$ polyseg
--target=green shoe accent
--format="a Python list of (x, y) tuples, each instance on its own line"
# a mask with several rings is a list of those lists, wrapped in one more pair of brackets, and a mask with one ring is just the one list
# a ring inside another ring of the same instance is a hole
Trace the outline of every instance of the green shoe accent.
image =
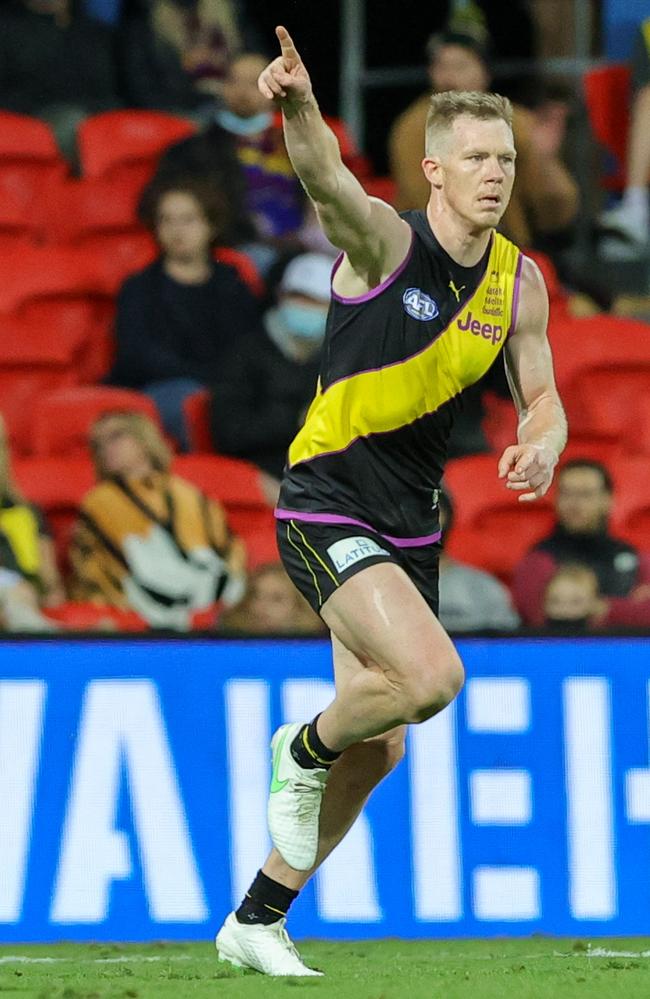
[(277, 749), (273, 754), (272, 767), (272, 776), (270, 789), (270, 793), (272, 794), (283, 790), (289, 779), (278, 780), (278, 766), (283, 747), (289, 733), (288, 727), (283, 734)]

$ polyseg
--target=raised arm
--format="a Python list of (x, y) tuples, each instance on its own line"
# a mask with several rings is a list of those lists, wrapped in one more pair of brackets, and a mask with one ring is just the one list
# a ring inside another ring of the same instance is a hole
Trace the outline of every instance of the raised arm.
[(385, 202), (368, 196), (355, 177), (343, 164), (337, 140), (323, 119), (313, 93), (310, 78), (289, 34), (282, 26), (275, 29), (283, 53), (268, 65), (259, 77), (259, 90), (282, 109), (286, 147), (296, 173), (315, 206), (323, 230), (332, 243), (345, 252), (354, 275), (369, 288), (379, 284), (398, 267), (407, 254), (411, 239), (411, 227)]
[(506, 374), (519, 416), (518, 433), (518, 444), (507, 447), (500, 460), (498, 469), (499, 477), (505, 478), (508, 489), (523, 491), (520, 501), (531, 501), (544, 495), (550, 487), (557, 462), (566, 443), (567, 427), (564, 411), (555, 384), (551, 352), (547, 336), (548, 310), (548, 297), (542, 276), (536, 264), (528, 258), (523, 259), (518, 316), (515, 329), (508, 339), (505, 350)]

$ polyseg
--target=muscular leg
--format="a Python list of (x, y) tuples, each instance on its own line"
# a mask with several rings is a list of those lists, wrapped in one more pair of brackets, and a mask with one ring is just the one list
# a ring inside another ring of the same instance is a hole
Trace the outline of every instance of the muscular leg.
[[(294, 890), (300, 890), (350, 829), (372, 791), (397, 765), (403, 757), (406, 727), (398, 727), (379, 736), (348, 747), (333, 765), (326, 788), (320, 813), (318, 854), (314, 867), (308, 871), (296, 871), (287, 864), (274, 848), (262, 869), (267, 876)], [(335, 686), (337, 696), (352, 688), (356, 675), (367, 668), (332, 635)]]
[(294, 890), (301, 889), (348, 832), (374, 788), (399, 762), (403, 755), (406, 729), (401, 727), (369, 741), (349, 747), (333, 765), (326, 789), (320, 814), (319, 843), (316, 863), (310, 871), (296, 871), (287, 864), (274, 848), (262, 869), (267, 876)]
[(323, 743), (334, 752), (404, 724), (422, 722), (444, 708), (458, 693), (463, 681), (462, 665), (451, 641), (419, 592), (403, 570), (393, 563), (382, 563), (370, 567), (348, 579), (326, 602), (321, 613), (332, 632), (335, 655), (353, 654), (364, 667), (351, 672), (346, 683), (337, 688), (335, 699), (318, 719), (318, 734)]

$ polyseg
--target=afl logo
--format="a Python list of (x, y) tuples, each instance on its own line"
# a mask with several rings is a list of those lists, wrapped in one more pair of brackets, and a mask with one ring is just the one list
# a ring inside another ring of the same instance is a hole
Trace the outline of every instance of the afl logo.
[(404, 292), (403, 299), (404, 310), (413, 318), (420, 321), (429, 321), (435, 318), (439, 315), (439, 311), (437, 303), (428, 295), (417, 288), (409, 288)]

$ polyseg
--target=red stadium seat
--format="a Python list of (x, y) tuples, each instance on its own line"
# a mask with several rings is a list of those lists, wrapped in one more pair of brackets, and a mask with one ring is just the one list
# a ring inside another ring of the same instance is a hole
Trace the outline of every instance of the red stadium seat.
[(264, 293), (264, 284), (253, 260), (246, 253), (227, 247), (216, 247), (214, 254), (215, 258), (222, 263), (230, 265), (237, 271), (240, 278), (249, 288), (253, 294), (259, 297)]
[(260, 472), (256, 467), (246, 462), (218, 455), (190, 455), (176, 456), (172, 471), (192, 482), (206, 494), (222, 503), (227, 511), (230, 526), (234, 533), (242, 537), (247, 547), (249, 558), (249, 567), (253, 568), (267, 561), (277, 560), (278, 556), (275, 538), (275, 518), (262, 490)]
[(629, 112), (631, 100), (631, 78), (629, 68), (623, 64), (615, 64), (590, 70), (585, 73), (583, 80), (585, 99), (589, 120), (593, 134), (598, 141), (612, 157), (613, 168), (603, 179), (603, 186), (613, 190), (622, 190), (625, 184), (627, 140), (629, 125)]
[(51, 393), (39, 399), (33, 406), (33, 432), (34, 454), (41, 456), (71, 456), (88, 455), (88, 435), (94, 421), (107, 412), (140, 412), (160, 426), (157, 409), (150, 398), (140, 393), (125, 389), (102, 386), (83, 386)]
[(88, 236), (140, 231), (142, 227), (137, 218), (137, 200), (132, 192), (117, 183), (101, 178), (68, 179), (58, 185), (50, 185), (48, 189), (43, 191), (36, 207), (43, 217), (43, 227), (49, 242), (79, 245)]
[(5, 111), (0, 111), (0, 192), (8, 195), (24, 206), (30, 205), (34, 197), (45, 185), (55, 182), (68, 173), (68, 168), (60, 153), (52, 132), (46, 124), (34, 118)]
[(571, 398), (566, 402), (570, 426), (577, 431), (599, 434), (616, 440), (622, 437), (629, 423), (631, 413), (637, 402), (650, 394), (650, 355), (645, 366), (624, 367), (620, 366), (589, 369), (576, 376), (572, 384)]
[(586, 318), (567, 318), (549, 324), (549, 338), (553, 349), (556, 378), (561, 390), (570, 387), (575, 376), (588, 368), (645, 366), (650, 360), (650, 326), (643, 322), (607, 315), (599, 315)]
[(531, 546), (549, 531), (555, 519), (551, 501), (548, 496), (531, 504), (520, 504), (515, 493), (507, 490), (502, 480), (497, 479), (497, 455), (480, 455), (449, 461), (443, 482), (452, 495), (455, 512), (455, 527), (449, 539), (448, 549), (451, 555), (481, 567), (508, 581), (515, 566)]
[(650, 463), (645, 456), (625, 456), (613, 463), (611, 469), (614, 482), (614, 499), (613, 524), (615, 531), (646, 552), (650, 552)]
[(650, 397), (644, 396), (636, 399), (631, 409), (629, 420), (624, 438), (624, 443), (629, 451), (636, 454), (640, 453), (650, 456)]
[(21, 253), (25, 243), (32, 243), (38, 241), (42, 235), (42, 230), (30, 207), (0, 188), (0, 252)]
[(196, 126), (187, 120), (157, 111), (136, 110), (109, 111), (90, 117), (79, 128), (78, 137), (82, 174), (87, 177), (119, 178), (130, 186), (132, 190), (144, 185), (154, 171), (156, 162), (162, 152), (170, 145), (188, 137), (196, 131)]
[(205, 453), (214, 453), (214, 448), (212, 441), (210, 427), (210, 405), (211, 395), (207, 388), (196, 392), (186, 397), (183, 403), (183, 411), (188, 432), (190, 447), (192, 452)]

